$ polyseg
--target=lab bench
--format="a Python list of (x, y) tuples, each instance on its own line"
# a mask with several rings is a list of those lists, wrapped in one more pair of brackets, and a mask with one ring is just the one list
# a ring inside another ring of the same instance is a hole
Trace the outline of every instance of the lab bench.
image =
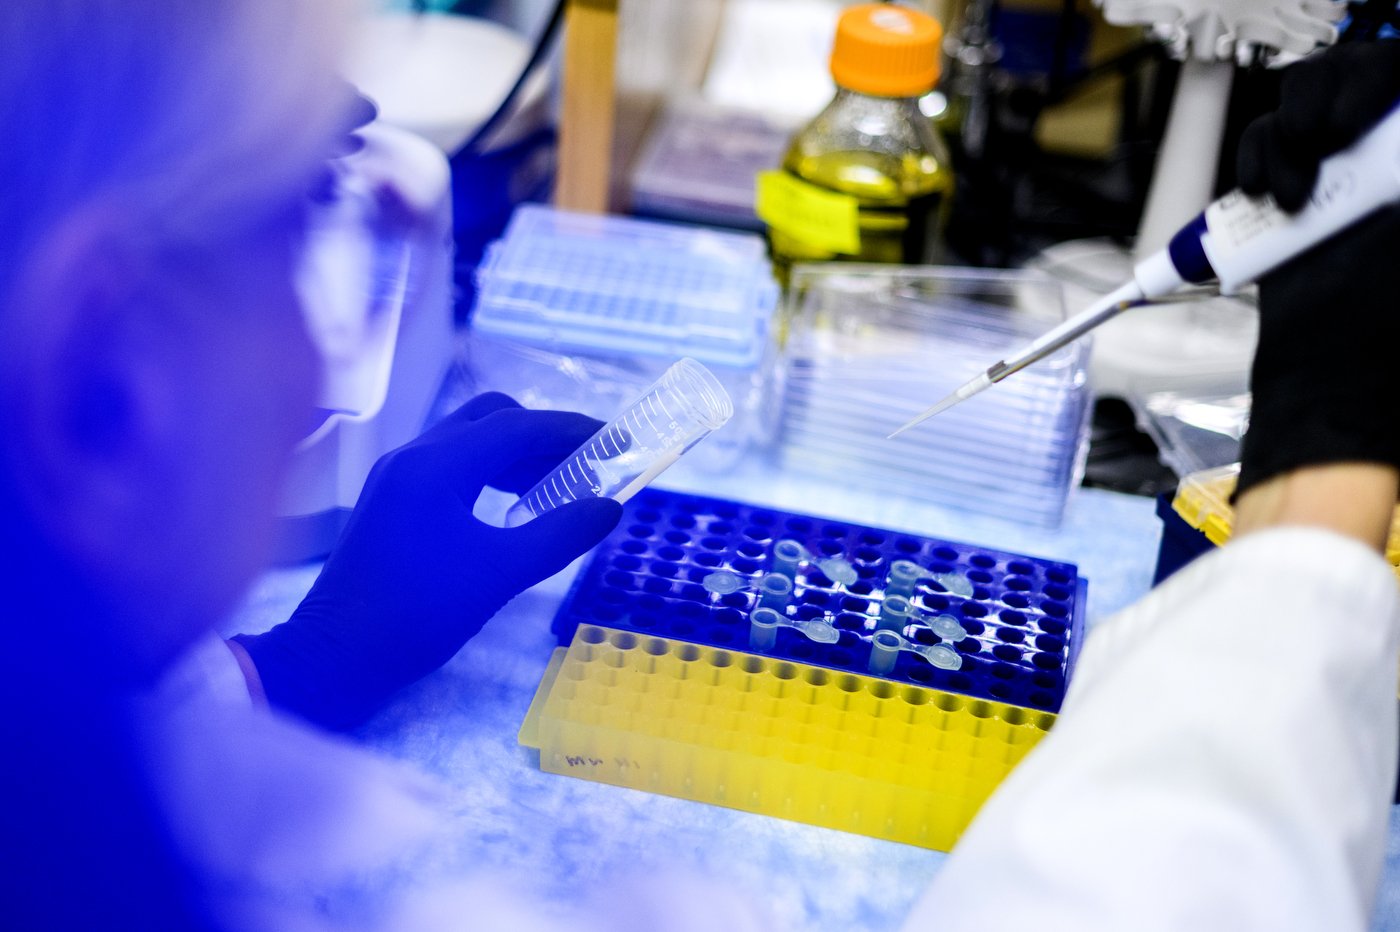
[[(540, 772), (535, 752), (517, 744), (517, 733), (558, 640), (549, 626), (585, 559), (513, 600), (448, 664), (403, 692), (353, 736), (374, 752), (408, 762), (442, 782), (453, 797), (451, 847), (429, 858), (443, 877), (495, 870), (530, 879), (541, 903), (562, 913), (616, 884), (670, 869), (701, 872), (748, 895), (771, 911), (777, 928), (791, 932), (894, 932), (948, 856), (940, 852), (741, 811)], [(1093, 489), (1080, 489), (1058, 531), (945, 508), (911, 498), (861, 490), (779, 470), (752, 453), (722, 475), (667, 475), (657, 486), (1065, 561), (1089, 579), (1089, 628), (1146, 594), (1151, 584), (1162, 530), (1153, 499)], [(314, 565), (271, 572), (259, 581), (224, 633), (262, 631), (288, 617), (320, 570)], [(1400, 930), (1400, 806), (1393, 809), (1386, 858), (1372, 930)], [(514, 497), (488, 490), (477, 514), (501, 518)]]
[[(744, 892), (772, 911), (778, 928), (794, 930), (895, 930), (947, 856), (940, 852), (705, 804), (540, 772), (534, 752), (517, 745), (517, 733), (557, 642), (549, 627), (578, 570), (578, 564), (511, 601), (448, 665), (406, 690), (354, 735), (376, 753), (409, 762), (446, 784), (454, 800), (450, 848), (429, 858), (441, 872), (467, 874), (488, 868), (530, 878), (542, 903), (562, 911), (627, 878), (672, 869), (702, 872)], [(940, 507), (910, 498), (856, 489), (780, 470), (753, 453), (722, 475), (668, 474), (658, 485), (682, 491), (1073, 563), (1090, 580), (1088, 618), (1091, 625), (1142, 596), (1151, 584), (1161, 527), (1152, 500), (1089, 489), (1080, 491), (1063, 525), (1054, 531)], [(287, 617), (316, 576), (317, 566), (274, 571), (259, 582), (229, 630), (261, 631)], [(498, 519), (514, 497), (488, 491), (477, 513)]]

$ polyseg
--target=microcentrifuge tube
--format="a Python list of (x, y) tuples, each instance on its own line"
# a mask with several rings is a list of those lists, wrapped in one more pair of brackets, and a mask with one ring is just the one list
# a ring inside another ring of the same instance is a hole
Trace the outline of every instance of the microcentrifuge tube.
[(784, 575), (795, 582), (800, 565), (807, 556), (807, 551), (800, 542), (790, 539), (778, 540), (774, 547), (774, 559), (772, 571)]
[(784, 616), (769, 608), (756, 608), (750, 615), (750, 634), (749, 645), (751, 649), (760, 650), (768, 650), (773, 648), (776, 644), (778, 628), (783, 626), (787, 620)]
[(516, 527), (568, 502), (595, 497), (625, 502), (695, 445), (730, 419), (734, 410), (726, 391), (711, 372), (693, 359), (685, 358), (672, 365), (657, 382), (515, 503), (506, 513), (506, 526)]
[(761, 577), (758, 583), (758, 589), (760, 593), (759, 606), (781, 612), (787, 607), (793, 590), (794, 584), (792, 579), (774, 571)]
[(879, 675), (889, 674), (894, 668), (897, 662), (899, 653), (905, 643), (903, 638), (891, 631), (877, 631), (871, 640), (871, 651), (868, 664), (869, 672)]
[(868, 664), (870, 672), (880, 675), (886, 674), (895, 668), (899, 651), (906, 650), (920, 655), (935, 667), (948, 670), (962, 669), (962, 658), (956, 651), (945, 645), (922, 645), (911, 643), (892, 630), (877, 630), (871, 640), (871, 652)]
[(904, 596), (886, 594), (881, 606), (877, 628), (901, 632), (918, 616), (918, 612)]
[(896, 560), (891, 564), (884, 590), (886, 596), (895, 595), (911, 598), (919, 580), (932, 574), (913, 561), (905, 560)]

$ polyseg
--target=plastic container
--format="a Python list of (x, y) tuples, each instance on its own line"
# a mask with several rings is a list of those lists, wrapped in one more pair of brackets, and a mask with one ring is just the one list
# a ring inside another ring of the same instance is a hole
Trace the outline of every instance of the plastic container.
[[(1052, 712), (864, 675), (857, 670), (832, 670), (789, 657), (771, 658), (734, 644), (718, 647), (665, 636), (585, 623), (551, 661), (520, 730), (520, 743), (537, 748), (542, 771), (678, 797), (939, 850), (949, 850), (995, 787), (1048, 732), (1056, 719)], [(893, 650), (896, 664), (909, 652)]]
[[(620, 525), (598, 545), (550, 625), (562, 645), (570, 644), (579, 626), (604, 625), (629, 632), (640, 641), (666, 636), (721, 650), (749, 650), (780, 661), (823, 667), (833, 677), (869, 669), (876, 635), (889, 634), (881, 643), (898, 648), (893, 667), (883, 674), (894, 689), (910, 686), (948, 691), (1034, 710), (1057, 711), (1073, 672), (1084, 631), (1087, 584), (1073, 565), (767, 508), (649, 488), (626, 503)], [(907, 560), (926, 571), (911, 597), (900, 599), (910, 611), (902, 632), (877, 627), (889, 594), (881, 589), (889, 565)], [(789, 599), (782, 610), (763, 607), (757, 582), (777, 564), (780, 552), (794, 548), (810, 556), (798, 565)], [(856, 572), (845, 582), (833, 578), (825, 567), (838, 560)], [(709, 585), (712, 576), (737, 577), (743, 588)]]
[(770, 650), (776, 643), (778, 629), (787, 624), (787, 620), (780, 612), (765, 606), (759, 606), (752, 612), (750, 620), (750, 636), (749, 645), (751, 649), (760, 650)]
[(917, 610), (906, 597), (898, 594), (891, 594), (887, 592), (882, 602), (877, 627), (901, 633), (910, 624), (918, 620), (920, 616)]
[(778, 294), (761, 237), (626, 218), (576, 214), (530, 203), (517, 209), (502, 239), (491, 244), (476, 274), (478, 292), (471, 326), (483, 334), (616, 353), (687, 356), (708, 364), (743, 367), (757, 364)]
[(795, 137), (779, 171), (760, 174), (755, 211), (769, 226), (770, 244), (780, 280), (785, 281), (792, 262), (835, 259), (896, 263), (918, 263), (930, 260), (954, 181), (948, 149), (929, 119), (919, 110), (918, 99), (930, 91), (938, 78), (942, 30), (937, 21), (917, 11), (885, 4), (860, 4), (844, 11), (838, 23), (830, 69), (839, 89), (830, 104)]
[(873, 636), (871, 644), (871, 652), (868, 667), (871, 673), (883, 676), (893, 671), (899, 658), (899, 654), (903, 646), (903, 639), (894, 632), (887, 630), (880, 630)]
[(1064, 319), (1061, 283), (1042, 273), (829, 263), (794, 266), (787, 302), (787, 327), (775, 353), (778, 408), (771, 413), (782, 466), (854, 485), (908, 495), (950, 507), (985, 513), (1048, 528), (1060, 523), (1082, 475), (1091, 409), (1086, 367), (1089, 349), (1084, 340), (1068, 346), (988, 391), (890, 440), (890, 433), (1011, 350), (1019, 349)]
[(1248, 426), (1252, 397), (1243, 384), (1236, 391), (1203, 393), (1166, 391), (1130, 394), (1129, 401), (1136, 415), (1138, 426), (1152, 437), (1158, 448), (1160, 460), (1183, 478), (1239, 462), (1242, 438)]
[(754, 212), (756, 174), (779, 168), (797, 126), (757, 112), (713, 105), (698, 100), (684, 99), (672, 101), (648, 138), (631, 177), (631, 209), (636, 214), (688, 222), (762, 231), (765, 227)]
[(1188, 475), (1180, 481), (1172, 507), (1189, 525), (1205, 534), (1212, 544), (1219, 545), (1225, 543), (1231, 536), (1235, 509), (1230, 501), (1238, 480), (1240, 465), (1235, 463)]
[(799, 542), (788, 539), (777, 541), (774, 547), (773, 571), (784, 575), (791, 579), (795, 580), (801, 565), (807, 557), (807, 551)]
[(930, 574), (916, 563), (908, 560), (896, 560), (891, 564), (885, 587), (886, 596), (897, 595), (907, 598), (911, 597), (919, 581)]
[(760, 594), (758, 606), (781, 612), (785, 610), (790, 600), (794, 585), (793, 579), (781, 573), (773, 572), (762, 576), (757, 584)]
[(688, 357), (677, 362), (650, 388), (512, 506), (505, 515), (507, 527), (519, 526), (565, 503), (591, 497), (606, 497), (625, 503), (686, 452), (730, 419), (734, 409), (723, 387), (706, 368)]
[(532, 204), (520, 207), (476, 274), (479, 288), (470, 328), (457, 345), (467, 396), (491, 390), (507, 393), (528, 407), (577, 411), (605, 421), (659, 378), (681, 356), (703, 363), (726, 389), (736, 412), (727, 429), (684, 460), (680, 468), (691, 473), (727, 472), (759, 436), (762, 389), (759, 367), (778, 293), (762, 237), (650, 221), (576, 214)]

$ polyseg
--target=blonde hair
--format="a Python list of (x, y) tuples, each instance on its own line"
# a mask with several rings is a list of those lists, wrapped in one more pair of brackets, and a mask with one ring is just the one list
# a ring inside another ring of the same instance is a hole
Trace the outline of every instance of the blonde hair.
[(0, 4), (0, 297), (33, 240), (65, 213), (100, 198), (130, 205), (150, 235), (182, 244), (215, 243), (286, 208), (312, 180), (341, 121), (349, 92), (337, 77), (343, 24), (338, 0), (3, 0)]

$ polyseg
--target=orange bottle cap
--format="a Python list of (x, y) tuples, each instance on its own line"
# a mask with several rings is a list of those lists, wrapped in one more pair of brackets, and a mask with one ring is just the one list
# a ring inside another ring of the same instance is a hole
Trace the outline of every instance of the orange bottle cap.
[(916, 10), (884, 3), (866, 3), (847, 8), (839, 19), (830, 64), (832, 76), (839, 86), (862, 93), (890, 97), (905, 97), (925, 94), (934, 86), (940, 74), (940, 50), (943, 31), (937, 20)]

